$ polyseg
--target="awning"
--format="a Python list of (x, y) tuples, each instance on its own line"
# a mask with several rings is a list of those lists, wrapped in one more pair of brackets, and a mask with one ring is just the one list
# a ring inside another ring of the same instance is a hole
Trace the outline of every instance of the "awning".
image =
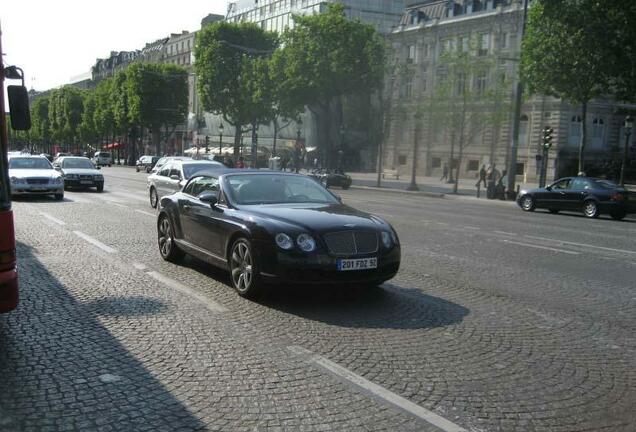
[(114, 142), (115, 143), (105, 144), (107, 145), (102, 145), (102, 149), (115, 149), (125, 147), (125, 144)]

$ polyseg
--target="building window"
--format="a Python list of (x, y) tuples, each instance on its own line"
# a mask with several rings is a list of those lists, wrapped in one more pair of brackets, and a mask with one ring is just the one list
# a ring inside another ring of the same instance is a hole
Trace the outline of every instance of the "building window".
[(479, 169), (479, 160), (469, 160), (468, 163), (466, 171), (478, 171)]
[(425, 58), (429, 58), (430, 54), (430, 43), (429, 45), (428, 43), (423, 45), (423, 57)]
[(398, 158), (398, 164), (401, 165), (406, 165), (407, 163), (407, 156), (405, 155), (399, 155)]
[(434, 168), (440, 168), (441, 166), (441, 158), (437, 157), (433, 157), (431, 161), (431, 167)]
[(525, 164), (523, 163), (516, 163), (516, 175), (524, 175), (525, 171)]
[(509, 34), (510, 33), (504, 32), (500, 34), (500, 49), (505, 49), (509, 48)]
[(416, 52), (416, 46), (414, 45), (408, 45), (407, 48), (407, 63), (411, 64), (412, 63), (417, 63)]
[(480, 56), (484, 56), (489, 54), (490, 50), (490, 34), (488, 33), (484, 33), (479, 35), (479, 46), (478, 55)]
[(468, 52), (469, 48), (469, 38), (466, 36), (459, 36), (457, 40), (457, 47), (458, 51), (463, 52)]
[(474, 90), (477, 94), (481, 96), (485, 94), (487, 83), (487, 78), (486, 73), (482, 73), (484, 72), (478, 74), (475, 78), (475, 86)]
[(466, 90), (466, 78), (467, 78), (466, 74), (462, 72), (458, 74), (456, 84), (456, 89), (455, 87), (456, 92), (456, 96), (459, 96), (464, 94)]
[(603, 118), (594, 118), (593, 122), (592, 143), (592, 147), (599, 148), (603, 147), (603, 142), (605, 131), (605, 126)]
[(427, 89), (427, 75), (425, 71), (422, 75), (421, 84), (421, 91), (422, 93), (426, 93)]
[(526, 145), (528, 137), (527, 130), (528, 132), (528, 125), (529, 119), (527, 115), (523, 114), (520, 118), (519, 131), (519, 147)]
[(571, 118), (568, 143), (575, 146), (579, 144), (580, 140), (581, 133), (582, 127), (582, 120), (580, 116), (576, 115)]

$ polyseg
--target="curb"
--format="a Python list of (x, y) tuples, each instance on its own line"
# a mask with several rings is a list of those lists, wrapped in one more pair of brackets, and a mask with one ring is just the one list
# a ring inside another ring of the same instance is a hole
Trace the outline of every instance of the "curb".
[(442, 193), (438, 193), (421, 191), (408, 191), (406, 190), (377, 187), (364, 186), (352, 184), (349, 189), (356, 189), (372, 191), (376, 191), (394, 193), (408, 195), (412, 195), (429, 197), (434, 198), (445, 198), (446, 195)]

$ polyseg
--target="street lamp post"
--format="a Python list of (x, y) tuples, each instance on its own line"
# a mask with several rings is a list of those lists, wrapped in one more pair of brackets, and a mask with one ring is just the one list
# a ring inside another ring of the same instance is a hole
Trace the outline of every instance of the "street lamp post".
[(218, 130), (220, 135), (219, 148), (219, 158), (222, 154), (222, 142), (224, 127), (222, 121), (219, 125)]
[(346, 128), (344, 124), (344, 122), (341, 126), (340, 131), (340, 147), (337, 153), (338, 153), (337, 165), (336, 168), (339, 172), (343, 172), (342, 166), (343, 160), (343, 155), (345, 140)]
[(299, 172), (301, 156), (301, 147), (300, 143), (301, 137), (301, 126), (302, 124), (299, 120), (297, 127), (297, 134), (295, 147), (294, 152), (294, 169), (297, 174)]
[[(410, 184), (407, 188), (408, 191), (419, 191), (416, 181), (417, 169), (417, 158), (419, 150), (419, 144), (420, 126), (421, 117), (419, 113), (414, 116), (415, 124), (415, 129), (413, 145), (412, 165), (411, 178)], [(451, 170), (452, 173), (452, 167)]]
[(629, 141), (632, 132), (633, 124), (633, 120), (631, 116), (627, 116), (624, 123), (625, 135), (625, 143), (624, 150), (621, 167), (620, 181), (620, 185), (624, 185), (626, 168), (628, 155)]

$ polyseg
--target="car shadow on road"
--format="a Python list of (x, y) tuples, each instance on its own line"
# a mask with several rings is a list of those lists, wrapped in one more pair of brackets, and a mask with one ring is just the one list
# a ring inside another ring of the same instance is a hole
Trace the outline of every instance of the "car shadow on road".
[[(150, 314), (161, 312), (165, 306), (153, 301), (137, 298), (99, 300), (85, 305), (77, 301), (60, 281), (38, 260), (29, 246), (18, 241), (19, 282), (21, 302), (17, 310), (5, 315), (0, 315), (0, 430), (126, 430), (202, 430), (206, 426), (156, 378), (157, 371), (149, 371), (101, 322), (97, 315), (114, 314), (126, 317), (137, 316), (143, 307)], [(139, 326), (140, 320), (117, 320), (118, 325), (131, 325), (130, 331), (143, 338), (143, 330)]]
[[(624, 219), (619, 221), (612, 219), (610, 215), (605, 214), (601, 214), (598, 218), (600, 220), (607, 220), (616, 223), (626, 223), (635, 224), (636, 222), (635, 215), (630, 214)], [(579, 212), (571, 211), (573, 212), (562, 211), (558, 211), (560, 213), (553, 215), (559, 217), (569, 217), (581, 219), (589, 219), (583, 214)], [(544, 210), (536, 210), (542, 213), (547, 213), (549, 214), (548, 210), (542, 211)]]
[(97, 300), (83, 304), (83, 307), (92, 313), (97, 316), (115, 316), (126, 317), (145, 316), (159, 314), (169, 310), (166, 304), (158, 300), (139, 296), (132, 296), (130, 297), (111, 297)]
[(357, 328), (396, 329), (414, 329), (442, 327), (461, 322), (469, 313), (469, 309), (444, 299), (426, 294), (420, 289), (400, 286), (396, 284), (386, 283), (377, 288), (368, 289), (345, 287), (270, 287), (259, 303), (264, 306), (306, 319), (340, 327)]

